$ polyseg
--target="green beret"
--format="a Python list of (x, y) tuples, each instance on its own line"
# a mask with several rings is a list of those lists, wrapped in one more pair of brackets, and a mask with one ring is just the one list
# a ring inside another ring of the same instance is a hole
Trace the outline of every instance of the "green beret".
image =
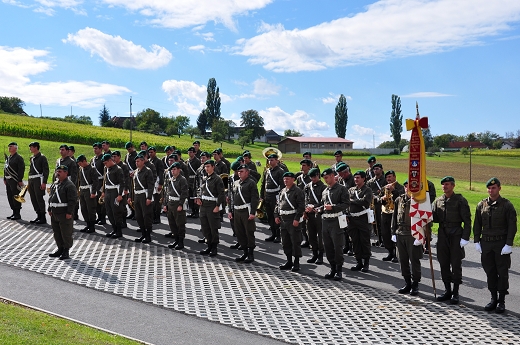
[(328, 168), (324, 170), (321, 174), (322, 177), (326, 175), (333, 174), (334, 174), (334, 172), (332, 168)]
[(112, 151), (112, 154), (110, 155), (115, 156), (121, 157), (121, 154), (119, 150)]
[(201, 153), (201, 156), (206, 156), (204, 157), (210, 158), (211, 156), (212, 155), (208, 152), (205, 151)]
[(244, 159), (242, 155), (241, 155), (237, 157), (236, 160), (237, 161), (243, 161)]
[(17, 143), (15, 142), (11, 142), (7, 145), (10, 146), (17, 146)]
[(311, 152), (309, 151), (307, 151), (303, 153), (302, 156), (303, 157), (307, 155), (312, 156)]
[(143, 159), (144, 161), (145, 158), (143, 154), (137, 154), (135, 158), (136, 160), (139, 159)]
[(112, 158), (111, 154), (104, 154), (101, 159), (103, 163), (104, 162), (105, 162), (112, 159)]
[(376, 157), (374, 156), (370, 156), (367, 160), (368, 163), (372, 162), (376, 162)]
[(215, 165), (215, 161), (210, 159), (211, 160), (206, 160), (208, 161), (204, 162), (204, 165), (210, 165), (214, 166)]
[(143, 155), (141, 156), (145, 157), (147, 156), (147, 152), (146, 150), (142, 150), (138, 152), (138, 155)]
[(171, 153), (173, 154), (168, 155), (168, 159), (173, 159), (177, 160), (178, 156), (178, 155)]
[(283, 174), (283, 178), (287, 177), (296, 178), (296, 175), (292, 172), (286, 172)]
[(57, 170), (61, 170), (69, 172), (68, 171), (68, 167), (65, 165), (60, 165), (55, 169)]
[(150, 146), (148, 149), (148, 151), (152, 151), (156, 152), (157, 151), (155, 146)]
[(212, 154), (219, 154), (219, 150), (217, 149), (216, 149), (212, 151)]
[(187, 149), (189, 150), (186, 151), (191, 152), (196, 152), (196, 150), (193, 146)]
[(102, 148), (102, 144), (100, 142), (96, 142), (91, 146), (94, 148)]
[(60, 145), (59, 149), (64, 148), (67, 150), (68, 150), (68, 145), (64, 144)]
[(407, 179), (403, 182), (403, 186), (408, 184), (408, 179)]
[(133, 143), (129, 141), (130, 142), (126, 142), (125, 147), (125, 149), (130, 149), (128, 148), (134, 147)]
[(181, 163), (179, 162), (174, 162), (169, 168), (170, 170), (174, 168), (176, 168), (181, 169), (182, 167)]
[(381, 163), (377, 163), (373, 165), (372, 168), (378, 168), (376, 167), (383, 169), (382, 164)]
[(343, 163), (336, 165), (336, 170), (337, 172), (341, 172), (350, 168), (349, 167), (347, 164)]
[(310, 166), (312, 166), (312, 161), (308, 159), (304, 159), (300, 161), (300, 165), (303, 164)]
[(86, 161), (87, 159), (85, 155), (83, 154), (82, 154), (78, 156), (76, 160), (78, 162)]
[(359, 170), (357, 171), (353, 174), (354, 176), (358, 175), (362, 177), (362, 178), (366, 178), (366, 172), (362, 170)]
[(443, 178), (442, 178), (440, 183), (442, 184), (446, 182), (450, 182), (455, 183), (455, 179), (451, 176), (447, 176)]
[(196, 140), (198, 141), (194, 141), (192, 145), (198, 144), (199, 145), (200, 145), (200, 141)]
[(105, 144), (110, 145), (110, 142), (107, 140), (105, 140), (101, 142), (101, 144)]
[(164, 147), (164, 152), (166, 152), (172, 150), (172, 147), (168, 145)]
[(315, 168), (311, 168), (308, 174), (311, 177), (319, 176), (319, 169)]
[(243, 157), (247, 157), (251, 158), (251, 154), (250, 152), (246, 150), (247, 151), (244, 151), (242, 155)]
[(247, 165), (243, 164), (239, 166), (236, 170), (237, 171), (244, 169), (250, 170), (249, 169), (249, 167)]
[(240, 161), (236, 160), (232, 163), (231, 163), (230, 167), (233, 171), (237, 171), (238, 169), (241, 165)]
[(389, 175), (395, 175), (395, 171), (393, 170), (389, 170), (385, 173), (385, 177)]
[[(29, 145), (29, 147), (37, 147), (39, 150), (40, 146), (39, 142), (31, 142)], [(13, 144), (16, 145), (16, 144), (17, 143)], [(11, 145), (10, 143), (9, 145)]]
[(70, 145), (68, 147), (69, 152), (70, 151), (76, 152), (75, 151), (75, 150), (74, 146)]
[(147, 142), (146, 141), (142, 141), (140, 144), (140, 146), (143, 145), (148, 146)]
[(180, 150), (176, 149), (174, 149), (173, 153), (179, 155), (179, 156), (183, 154), (182, 153)]
[(341, 150), (337, 150), (334, 154), (334, 156), (339, 155), (343, 156), (343, 154)]
[(493, 185), (501, 186), (501, 184), (498, 178), (494, 177), (493, 177), (487, 181), (486, 186), (487, 187), (489, 187)]
[(271, 154), (266, 158), (271, 159), (278, 159), (278, 155), (273, 153), (274, 154)]

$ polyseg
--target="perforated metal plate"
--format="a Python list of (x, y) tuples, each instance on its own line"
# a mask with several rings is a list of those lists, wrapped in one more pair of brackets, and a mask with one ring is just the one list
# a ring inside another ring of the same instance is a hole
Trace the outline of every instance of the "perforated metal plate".
[(436, 303), (422, 299), (355, 285), (306, 276), (262, 265), (248, 265), (171, 250), (161, 246), (141, 244), (75, 232), (71, 260), (61, 261), (47, 256), (55, 247), (51, 229), (0, 220), (0, 262), (97, 289), (129, 297), (292, 343), (305, 344), (520, 344), (520, 320), (513, 315), (488, 313), (462, 307)]

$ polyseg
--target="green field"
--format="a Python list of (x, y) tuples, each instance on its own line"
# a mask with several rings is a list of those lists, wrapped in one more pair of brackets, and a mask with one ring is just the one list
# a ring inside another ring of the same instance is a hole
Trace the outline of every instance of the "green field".
[(5, 345), (13, 345), (28, 344), (35, 345), (60, 344), (91, 345), (105, 345), (110, 344), (119, 345), (134, 345), (141, 343), (101, 331), (63, 319), (37, 311), (19, 306), (5, 303), (6, 302), (0, 299), (0, 344)]

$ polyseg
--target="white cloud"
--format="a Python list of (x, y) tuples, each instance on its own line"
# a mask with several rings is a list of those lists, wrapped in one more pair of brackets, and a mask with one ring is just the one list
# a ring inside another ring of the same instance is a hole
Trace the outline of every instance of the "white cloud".
[[(207, 87), (206, 85), (199, 85), (192, 81), (176, 80), (167, 80), (163, 82), (162, 87), (163, 91), (168, 94), (170, 100), (172, 100), (177, 107), (176, 115), (181, 115), (198, 116), (202, 110), (206, 107)], [(224, 94), (220, 93), (221, 101), (223, 103), (231, 101), (230, 97)]]
[(114, 66), (141, 69), (155, 69), (167, 65), (172, 58), (172, 54), (165, 48), (154, 44), (151, 47), (151, 51), (148, 51), (144, 48), (120, 37), (106, 34), (96, 29), (87, 27), (87, 28), (80, 30), (75, 34), (68, 34), (67, 39), (61, 40), (65, 43), (71, 43), (76, 45), (91, 53), (91, 55), (98, 55), (106, 62)]
[(55, 12), (54, 8), (60, 8), (72, 10), (75, 14), (80, 15), (87, 15), (86, 11), (80, 7), (84, 2), (81, 0), (36, 0), (34, 1), (40, 5), (33, 10), (39, 13), (43, 13), (49, 16), (54, 16)]
[(417, 93), (413, 93), (406, 95), (400, 97), (403, 98), (423, 98), (442, 97), (449, 97), (454, 95), (452, 95), (439, 93), (437, 92), (415, 92)]
[(249, 57), (249, 63), (263, 65), (266, 69), (278, 72), (315, 71), (333, 67), (375, 62), (387, 59), (440, 52), (460, 47), (482, 44), (481, 38), (497, 35), (509, 30), (520, 20), (520, 2), (516, 0), (472, 0), (439, 0), (435, 1), (415, 0), (380, 0), (366, 7), (366, 11), (304, 29), (286, 30), (281, 24), (271, 25), (263, 23), (259, 29), (260, 34), (249, 39), (239, 39), (235, 48), (238, 54)]
[(118, 6), (123, 7), (132, 12), (137, 12), (146, 17), (150, 18), (148, 24), (172, 28), (180, 28), (192, 26), (199, 26), (210, 21), (217, 23), (221, 23), (232, 30), (236, 30), (236, 25), (234, 17), (240, 15), (247, 15), (249, 11), (259, 10), (269, 4), (274, 0), (250, 0), (246, 1), (226, 0), (222, 0), (217, 3), (211, 0), (186, 0), (182, 1), (162, 0), (100, 0), (110, 6)]
[(328, 104), (332, 103), (337, 102), (337, 99), (333, 97), (328, 97), (326, 98), (321, 98), (321, 99), (324, 104)]
[(105, 101), (104, 97), (111, 95), (117, 95), (131, 91), (125, 87), (111, 84), (100, 83), (92, 81), (60, 81), (44, 83), (31, 82), (30, 76), (37, 75), (51, 70), (51, 64), (47, 61), (41, 60), (48, 56), (48, 51), (44, 50), (28, 49), (17, 47), (13, 48), (0, 46), (0, 81), (0, 95), (18, 97), (28, 103), (47, 105), (55, 105), (66, 106), (73, 105), (83, 107), (96, 107), (102, 105)]
[(203, 45), (196, 45), (194, 46), (190, 46), (188, 49), (190, 50), (199, 51), (204, 54), (204, 52), (205, 46)]
[(259, 110), (259, 115), (263, 117), (265, 126), (265, 128), (274, 130), (279, 133), (283, 133), (284, 130), (289, 129), (294, 129), (307, 135), (311, 131), (315, 132), (321, 130), (325, 131), (329, 129), (329, 125), (325, 122), (315, 120), (311, 115), (302, 110), (297, 110), (292, 114), (288, 113), (277, 106), (266, 109), (266, 110)]
[(278, 95), (279, 91), (281, 87), (280, 86), (275, 84), (276, 83), (272, 83), (266, 79), (261, 77), (253, 82), (254, 88), (254, 94), (259, 95), (268, 95), (266, 96), (274, 95)]
[(375, 130), (371, 128), (363, 127), (356, 124), (357, 125), (353, 125), (351, 128), (357, 136), (358, 135), (363, 136), (367, 135), (371, 135), (375, 134)]
[(206, 41), (210, 41), (214, 42), (215, 41), (214, 36), (215, 35), (211, 32), (203, 33), (196, 32), (195, 36), (200, 36)]

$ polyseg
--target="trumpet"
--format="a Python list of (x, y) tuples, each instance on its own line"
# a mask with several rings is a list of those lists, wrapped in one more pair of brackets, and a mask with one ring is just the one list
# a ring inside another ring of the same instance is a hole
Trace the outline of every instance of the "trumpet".
[[(385, 198), (384, 202), (385, 202), (382, 206), (382, 211), (385, 213), (393, 213), (395, 207), (393, 198), (392, 193), (386, 186), (382, 188), (384, 188)], [(397, 182), (392, 182), (394, 183), (392, 183), (388, 185), (393, 185)]]
[(24, 197), (26, 193), (28, 188), (28, 183), (21, 188), (21, 189), (19, 194), (14, 196), (14, 198), (17, 202), (21, 203), (25, 203), (26, 202), (24, 198)]

